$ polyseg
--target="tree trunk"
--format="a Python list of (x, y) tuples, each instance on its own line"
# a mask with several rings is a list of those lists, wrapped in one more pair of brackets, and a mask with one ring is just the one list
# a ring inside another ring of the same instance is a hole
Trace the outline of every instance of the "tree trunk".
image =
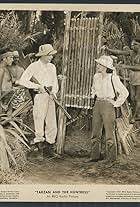
[[(66, 126), (66, 118), (64, 114), (60, 108), (59, 113), (58, 124), (58, 128), (57, 145), (57, 152), (58, 154), (62, 154), (64, 149), (65, 136)], [(67, 12), (65, 22), (65, 27), (64, 40), (63, 57), (63, 76), (66, 76), (68, 63), (68, 54), (69, 38), (69, 30), (70, 26), (71, 12)], [(65, 106), (65, 96), (66, 80), (64, 77), (61, 83), (61, 104), (64, 108)]]

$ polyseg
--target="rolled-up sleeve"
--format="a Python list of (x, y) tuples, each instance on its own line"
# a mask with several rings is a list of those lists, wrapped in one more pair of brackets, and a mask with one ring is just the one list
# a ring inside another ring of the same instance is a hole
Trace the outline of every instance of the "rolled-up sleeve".
[(114, 107), (120, 107), (126, 100), (129, 94), (128, 90), (127, 89), (120, 80), (119, 76), (113, 76), (113, 80), (112, 78), (114, 86), (114, 87), (116, 91), (117, 93), (118, 91), (118, 95), (117, 99), (114, 104)]

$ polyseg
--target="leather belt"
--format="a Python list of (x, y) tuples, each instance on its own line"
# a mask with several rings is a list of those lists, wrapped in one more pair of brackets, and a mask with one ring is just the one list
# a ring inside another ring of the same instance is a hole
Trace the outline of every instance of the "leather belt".
[(97, 96), (97, 100), (102, 101), (106, 101), (113, 100), (113, 98), (98, 98)]

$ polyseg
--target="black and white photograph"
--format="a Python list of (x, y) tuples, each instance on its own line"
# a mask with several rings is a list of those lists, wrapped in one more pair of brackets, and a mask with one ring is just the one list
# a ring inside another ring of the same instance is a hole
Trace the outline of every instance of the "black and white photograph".
[(51, 10), (40, 9), (28, 10), (6, 10), (0, 10), (0, 183), (4, 185), (11, 184), (28, 185), (50, 185), (54, 184), (71, 185), (140, 185), (140, 133), (140, 12), (99, 11)]

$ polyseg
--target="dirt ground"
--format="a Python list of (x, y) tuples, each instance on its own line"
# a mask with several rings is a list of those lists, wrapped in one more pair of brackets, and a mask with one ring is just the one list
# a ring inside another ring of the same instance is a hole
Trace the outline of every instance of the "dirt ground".
[(96, 163), (85, 163), (84, 161), (89, 154), (90, 147), (89, 146), (89, 139), (88, 133), (84, 134), (83, 130), (78, 130), (80, 131), (74, 132), (71, 136), (68, 131), (66, 138), (65, 151), (66, 154), (60, 158), (47, 158), (42, 162), (35, 162), (32, 160), (28, 163), (24, 177), (24, 183), (27, 184), (90, 184), (124, 184), (122, 185), (129, 184), (140, 184), (140, 136), (137, 136), (137, 142), (135, 148), (130, 156), (123, 155), (119, 158), (117, 162), (112, 165), (105, 165), (100, 161)]

